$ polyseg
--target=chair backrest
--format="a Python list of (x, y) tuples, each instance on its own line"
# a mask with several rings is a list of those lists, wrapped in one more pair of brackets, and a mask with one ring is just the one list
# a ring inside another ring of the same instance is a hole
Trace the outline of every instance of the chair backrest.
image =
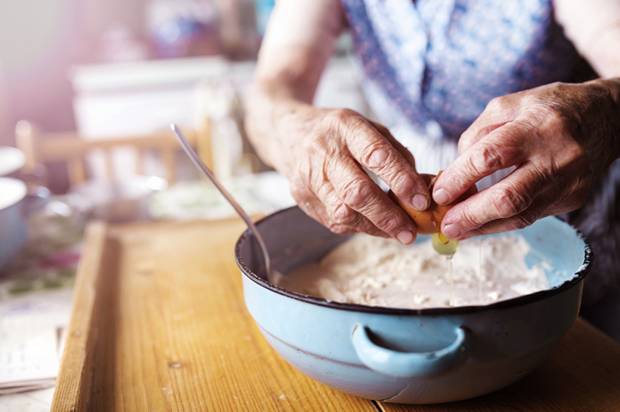
[[(135, 154), (136, 174), (144, 174), (145, 160), (148, 151), (157, 153), (164, 169), (164, 176), (169, 183), (174, 183), (176, 176), (176, 154), (181, 147), (168, 129), (146, 134), (121, 136), (101, 137), (90, 139), (82, 138), (76, 132), (64, 133), (41, 133), (32, 123), (25, 121), (19, 121), (16, 127), (16, 139), (17, 147), (24, 153), (26, 160), (24, 172), (47, 179), (46, 170), (49, 163), (55, 162), (66, 163), (70, 184), (74, 186), (83, 183), (87, 180), (87, 172), (85, 160), (89, 154), (98, 152), (102, 153), (104, 161), (105, 177), (109, 180), (113, 180), (118, 177), (114, 168), (113, 156), (116, 150), (122, 148), (130, 148)], [(183, 129), (184, 133), (190, 142), (198, 151), (203, 161), (212, 166), (210, 123), (206, 120), (201, 128), (193, 130)]]

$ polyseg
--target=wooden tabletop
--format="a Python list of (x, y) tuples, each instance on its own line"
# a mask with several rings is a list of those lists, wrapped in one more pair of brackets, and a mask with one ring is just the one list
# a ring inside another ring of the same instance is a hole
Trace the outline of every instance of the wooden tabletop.
[(240, 275), (233, 258), (233, 245), (243, 227), (240, 221), (161, 223), (118, 226), (93, 225), (88, 230), (85, 252), (78, 271), (73, 311), (52, 411), (127, 411), (284, 411), (288, 410), (405, 411), (620, 411), (620, 346), (583, 321), (578, 321), (561, 343), (549, 361), (521, 381), (494, 394), (468, 401), (442, 405), (410, 407), (360, 399), (332, 389), (305, 376), (284, 362), (266, 343), (244, 306)]

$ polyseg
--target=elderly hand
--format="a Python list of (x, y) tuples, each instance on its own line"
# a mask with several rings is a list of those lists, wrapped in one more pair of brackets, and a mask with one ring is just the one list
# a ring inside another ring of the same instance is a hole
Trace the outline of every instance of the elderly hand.
[(508, 176), (492, 186), (457, 204), (446, 214), (442, 222), (442, 231), (449, 237), (462, 239), (473, 235), (504, 231), (525, 227), (541, 217), (571, 211), (581, 206), (586, 199), (592, 180), (602, 173), (620, 153), (620, 84), (613, 80), (598, 80), (581, 84), (554, 83), (492, 100), (481, 115), (463, 134), (459, 142), (459, 156), (441, 175), (434, 186), (433, 197), (438, 204), (449, 204), (482, 178), (500, 169), (516, 167)]
[(405, 212), (382, 191), (365, 172), (364, 168), (374, 173), (382, 179), (402, 201), (421, 210), (428, 208), (430, 197), (427, 186), (415, 170), (413, 157), (408, 150), (398, 143), (386, 128), (370, 121), (354, 111), (321, 109), (306, 105), (293, 105), (281, 119), (273, 135), (277, 153), (270, 156), (275, 168), (289, 178), (292, 195), (305, 212), (336, 233), (365, 232), (373, 235), (394, 237), (404, 244), (409, 244), (415, 239), (416, 231), (415, 225)]

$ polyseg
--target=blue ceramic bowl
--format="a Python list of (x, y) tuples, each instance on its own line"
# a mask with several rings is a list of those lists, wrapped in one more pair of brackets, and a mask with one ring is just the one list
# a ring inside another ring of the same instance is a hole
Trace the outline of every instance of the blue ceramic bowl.
[[(520, 232), (534, 248), (527, 258), (529, 265), (545, 257), (554, 267), (547, 274), (551, 289), (484, 306), (411, 310), (338, 303), (303, 295), (276, 287), (267, 280), (257, 244), (249, 232), (244, 232), (238, 241), (235, 250), (237, 263), (242, 272), (246, 305), (266, 339), (290, 363), (309, 376), (340, 390), (369, 399), (412, 404), (437, 403), (467, 399), (497, 390), (519, 379), (539, 365), (553, 349), (575, 320), (579, 309), (584, 277), (589, 267), (590, 251), (587, 244), (571, 226), (555, 218), (544, 218)], [(300, 265), (318, 259), (346, 238), (335, 235), (294, 207), (271, 215), (257, 223), (270, 251), (275, 271), (286, 273)]]

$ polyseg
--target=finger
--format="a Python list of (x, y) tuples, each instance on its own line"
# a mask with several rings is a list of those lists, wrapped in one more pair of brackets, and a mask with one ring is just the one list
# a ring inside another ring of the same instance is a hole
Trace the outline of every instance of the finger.
[(529, 138), (525, 128), (522, 124), (513, 122), (496, 129), (490, 134), (473, 145), (463, 153), (449, 166), (442, 172), (435, 183), (433, 191), (433, 198), (439, 204), (450, 204), (456, 200), (479, 180), (501, 169), (516, 165), (526, 159), (525, 140)]
[(497, 97), (489, 101), (489, 102), (483, 111), (461, 136), (459, 140), (458, 148), (460, 154), (480, 139), (495, 129), (513, 120), (516, 115), (518, 106), (514, 105), (514, 96)]
[(466, 233), (475, 230), (488, 223), (496, 220), (510, 218), (519, 215), (527, 210), (539, 194), (551, 184), (551, 175), (543, 171), (532, 163), (528, 163), (518, 168), (505, 178), (494, 185), (457, 204), (448, 211), (442, 220), (441, 229), (446, 236), (457, 239)]
[(459, 239), (464, 239), (481, 235), (505, 232), (521, 229), (530, 225), (543, 216), (539, 216), (531, 212), (529, 213), (524, 213), (510, 218), (497, 220), (486, 224), (477, 229), (464, 234)]
[(409, 244), (414, 241), (416, 232), (414, 224), (404, 211), (388, 198), (352, 158), (344, 158), (337, 162), (332, 162), (327, 169), (328, 177), (340, 199), (349, 207), (363, 215), (379, 229), (404, 244)]
[(306, 187), (307, 186), (295, 185), (292, 181), (290, 185), (291, 189), (291, 194), (293, 198), (304, 213), (325, 226), (327, 223), (327, 217), (326, 212), (321, 203), (311, 190)]
[(384, 126), (378, 123), (371, 121), (372, 125), (391, 143), (393, 147), (395, 147), (405, 158), (409, 162), (411, 166), (415, 168), (415, 160), (413, 155), (409, 149), (408, 149), (393, 136), (389, 130)]
[(388, 235), (379, 229), (367, 219), (359, 213), (355, 211), (342, 202), (329, 182), (325, 182), (313, 191), (321, 203), (326, 217), (324, 225), (333, 232), (339, 234), (348, 234), (357, 232), (361, 232), (382, 237), (387, 237)]
[(345, 136), (349, 150), (355, 159), (363, 166), (380, 177), (405, 204), (411, 204), (416, 210), (425, 210), (430, 204), (430, 197), (426, 183), (417, 173), (410, 160), (391, 144), (389, 138), (384, 137), (378, 130), (365, 120), (357, 118), (356, 123), (350, 126), (354, 132), (349, 131)]
[(504, 126), (507, 122), (502, 123), (486, 124), (484, 126), (480, 126), (473, 128), (474, 124), (473, 124), (463, 133), (459, 139), (458, 144), (458, 153), (460, 154), (466, 151), (470, 147), (489, 134), (500, 127)]
[(516, 216), (504, 219), (500, 219), (487, 223), (476, 229), (463, 234), (459, 239), (464, 239), (476, 236), (518, 230), (526, 227), (532, 224), (537, 220), (544, 217), (565, 213), (573, 209), (567, 208), (564, 204), (563, 206), (555, 205), (546, 205), (546, 202), (540, 202), (540, 205), (534, 205), (524, 212)]
[(519, 215), (504, 219), (500, 219), (487, 223), (472, 231), (462, 234), (460, 238), (463, 239), (474, 236), (501, 232), (520, 229), (526, 227), (542, 217), (562, 214), (575, 210), (583, 205), (584, 201), (590, 192), (591, 186), (591, 182), (589, 176), (585, 175), (579, 171), (570, 170), (566, 173), (560, 172), (554, 175), (554, 179), (559, 182), (572, 180), (573, 184), (557, 184), (551, 185), (539, 193), (532, 205)]

